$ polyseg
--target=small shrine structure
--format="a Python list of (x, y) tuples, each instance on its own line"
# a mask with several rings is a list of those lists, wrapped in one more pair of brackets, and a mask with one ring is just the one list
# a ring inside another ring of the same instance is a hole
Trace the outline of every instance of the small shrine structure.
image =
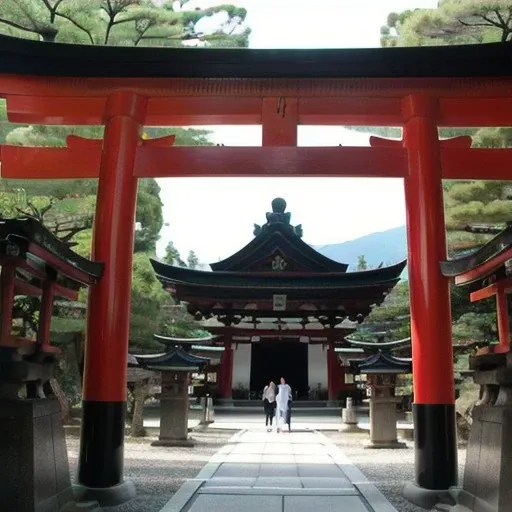
[(394, 265), (366, 271), (347, 272), (348, 265), (327, 258), (302, 240), (303, 226), (293, 226), (283, 198), (277, 198), (272, 201), (272, 211), (266, 213), (266, 224), (254, 226), (254, 239), (232, 256), (211, 265), (212, 273), (168, 265), (152, 259), (152, 264), (158, 278), (177, 301), (184, 301), (190, 314), (203, 321), (204, 328), (219, 338), (211, 344), (223, 346), (218, 382), (219, 398), (231, 401), (233, 388), (242, 385), (258, 398), (265, 385), (271, 380), (278, 382), (283, 375), (294, 391), (294, 399), (308, 399), (312, 390), (318, 386), (327, 388), (326, 400), (337, 401), (342, 391), (353, 389), (354, 385), (345, 383), (345, 371), (335, 351), (345, 336), (354, 331), (356, 325), (364, 320), (375, 304), (380, 304), (397, 283), (406, 263), (402, 261)]
[[(56, 298), (76, 300), (81, 287), (97, 284), (102, 275), (103, 265), (87, 260), (74, 252), (36, 220), (31, 218), (0, 220), (0, 292), (1, 296), (0, 353), (0, 460), (5, 461), (0, 467), (2, 510), (32, 512), (42, 510), (74, 510), (74, 498), (70, 478), (66, 443), (59, 402), (53, 394), (49, 382), (54, 377), (54, 369), (60, 350), (52, 344), (50, 335), (53, 306)], [(13, 307), (17, 295), (40, 296), (39, 327), (34, 340), (13, 334)], [(98, 472), (108, 471), (108, 468), (98, 468)], [(80, 498), (80, 486), (76, 494)]]
[(468, 511), (504, 512), (512, 510), (512, 495), (510, 491), (512, 448), (509, 437), (512, 429), (512, 354), (510, 350), (510, 327), (508, 294), (512, 291), (512, 225), (508, 227), (479, 249), (468, 256), (442, 262), (441, 270), (444, 275), (454, 280), (455, 286), (467, 286), (471, 302), (494, 298), (496, 302), (498, 337), (497, 343), (480, 346), (469, 360), (474, 380), (481, 387), (480, 398), (472, 412), (473, 420), (470, 432), (462, 488), (454, 488), (452, 494), (457, 504), (455, 510), (463, 512)]
[(412, 373), (412, 360), (395, 357), (380, 347), (376, 352), (364, 360), (352, 363), (354, 373), (366, 374), (368, 387), (370, 392), (370, 441), (366, 448), (402, 448), (406, 447), (405, 443), (397, 441), (397, 403), (399, 398), (395, 396), (396, 374)]
[(160, 431), (159, 440), (152, 442), (153, 446), (193, 446), (193, 441), (188, 435), (189, 395), (188, 391), (189, 385), (190, 373), (199, 371), (208, 363), (208, 359), (194, 355), (179, 345), (173, 344), (174, 339), (158, 336), (159, 341), (167, 346), (164, 353), (152, 355), (135, 355), (136, 359), (141, 366), (149, 370), (161, 372), (161, 393), (159, 397), (160, 403)]

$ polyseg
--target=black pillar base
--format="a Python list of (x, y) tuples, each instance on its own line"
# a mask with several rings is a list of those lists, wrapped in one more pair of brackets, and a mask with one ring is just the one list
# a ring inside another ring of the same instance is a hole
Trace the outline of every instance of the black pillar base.
[(121, 503), (130, 499), (135, 496), (135, 488), (131, 482), (124, 482), (123, 477), (124, 455), (124, 438), (126, 402), (104, 402), (83, 400), (82, 417), (81, 440), (78, 474), (78, 484), (75, 488), (75, 496), (85, 499), (93, 499), (99, 501), (101, 505), (112, 505)]
[(128, 480), (120, 484), (105, 488), (93, 488), (78, 484), (73, 486), (74, 495), (76, 500), (80, 502), (96, 502), (102, 507), (107, 507), (116, 506), (132, 499), (136, 496), (136, 489), (134, 483)]
[(430, 490), (446, 490), (458, 483), (457, 445), (455, 411), (455, 404), (413, 404), (415, 437), (415, 473), (416, 483), (419, 487)]

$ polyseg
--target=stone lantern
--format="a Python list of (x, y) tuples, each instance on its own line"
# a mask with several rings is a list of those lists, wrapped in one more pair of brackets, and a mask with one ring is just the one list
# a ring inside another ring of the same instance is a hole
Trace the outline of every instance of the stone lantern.
[(411, 373), (412, 369), (412, 364), (410, 359), (395, 357), (378, 349), (376, 353), (364, 360), (353, 363), (354, 373), (367, 374), (367, 383), (370, 393), (370, 441), (366, 448), (402, 448), (406, 447), (405, 443), (398, 442), (397, 437), (397, 411), (396, 413), (398, 399), (395, 395), (396, 374)]
[(151, 445), (156, 446), (193, 446), (193, 440), (188, 437), (188, 422), (189, 402), (188, 389), (190, 373), (198, 371), (208, 363), (208, 359), (191, 354), (178, 345), (168, 345), (165, 353), (148, 356), (135, 356), (140, 365), (149, 370), (161, 372), (160, 417), (160, 438)]

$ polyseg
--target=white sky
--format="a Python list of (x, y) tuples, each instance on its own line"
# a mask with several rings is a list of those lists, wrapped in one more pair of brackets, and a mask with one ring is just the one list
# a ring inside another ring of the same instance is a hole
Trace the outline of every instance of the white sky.
[[(229, 256), (251, 240), (254, 223), (263, 224), (272, 199), (279, 196), (286, 199), (293, 223), (303, 225), (305, 242), (317, 245), (343, 242), (374, 232), (396, 227), (405, 223), (405, 212), (402, 179), (306, 178), (200, 178), (158, 179), (164, 206), (164, 222), (169, 223), (162, 231), (157, 251), (161, 256), (168, 241), (172, 240), (184, 258), (192, 248), (202, 263), (210, 263)], [(436, 0), (232, 0), (228, 2), (248, 9), (247, 23), (252, 30), (250, 41), (250, 48), (350, 48), (379, 46), (380, 30), (390, 12), (419, 7), (436, 8)], [(368, 135), (336, 127), (299, 126), (299, 146), (355, 146), (368, 145)], [(212, 141), (231, 146), (261, 146), (261, 126), (220, 126), (207, 128), (213, 131)], [(219, 0), (191, 0), (186, 7), (219, 5)]]

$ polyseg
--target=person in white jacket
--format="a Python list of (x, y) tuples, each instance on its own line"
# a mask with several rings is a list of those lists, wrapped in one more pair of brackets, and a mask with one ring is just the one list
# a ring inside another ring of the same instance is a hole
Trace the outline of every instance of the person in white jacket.
[[(277, 432), (280, 432), (282, 423), (287, 423), (288, 413), (290, 406), (291, 408), (292, 395), (292, 391), (290, 386), (288, 385), (283, 377), (281, 377), (276, 397), (276, 405), (277, 403), (276, 412), (277, 417), (276, 420)], [(290, 425), (289, 430), (290, 432)]]

